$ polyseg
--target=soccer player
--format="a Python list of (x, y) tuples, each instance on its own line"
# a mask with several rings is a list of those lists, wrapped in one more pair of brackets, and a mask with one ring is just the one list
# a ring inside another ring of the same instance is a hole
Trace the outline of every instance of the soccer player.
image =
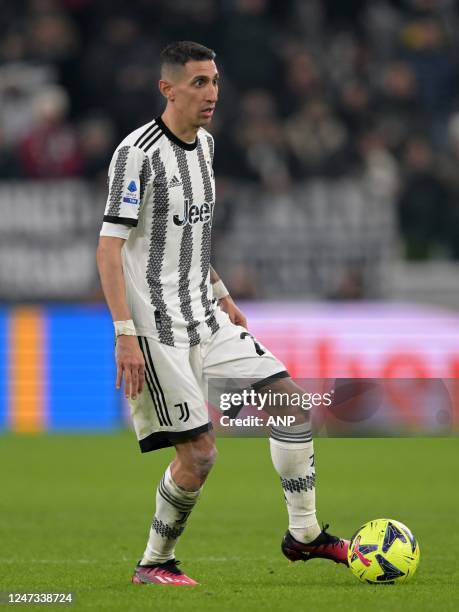
[[(210, 378), (253, 379), (252, 389), (290, 394), (303, 393), (288, 375), (283, 364), (246, 332), (247, 322), (210, 263), (212, 218), (215, 200), (213, 163), (214, 141), (205, 128), (213, 117), (218, 98), (219, 78), (213, 51), (199, 44), (183, 41), (170, 44), (162, 52), (159, 88), (167, 103), (162, 115), (128, 135), (116, 149), (109, 170), (109, 192), (97, 255), (97, 260), (104, 294), (113, 318), (116, 337), (117, 388), (123, 381), (140, 447), (142, 453), (174, 445), (177, 454), (158, 484), (155, 511), (146, 547), (133, 575), (133, 583), (157, 583), (173, 585), (194, 585), (198, 583), (179, 570), (174, 551), (217, 455), (206, 403), (206, 386)], [(292, 427), (272, 427), (270, 441), (272, 461), (279, 475), (288, 510), (289, 527), (282, 543), (282, 552), (292, 561), (322, 557), (346, 564), (348, 542), (321, 530), (316, 519), (314, 451), (307, 410), (289, 411), (297, 419)], [(279, 408), (268, 405), (267, 413), (279, 415)]]

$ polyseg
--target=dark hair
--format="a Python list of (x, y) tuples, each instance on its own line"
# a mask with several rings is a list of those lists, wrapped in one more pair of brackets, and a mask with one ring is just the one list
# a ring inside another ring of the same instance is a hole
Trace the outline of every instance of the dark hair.
[(211, 49), (197, 43), (189, 41), (177, 41), (169, 44), (163, 49), (160, 55), (161, 61), (161, 65), (167, 64), (172, 65), (184, 65), (190, 61), (201, 61), (212, 60), (216, 57), (216, 53)]

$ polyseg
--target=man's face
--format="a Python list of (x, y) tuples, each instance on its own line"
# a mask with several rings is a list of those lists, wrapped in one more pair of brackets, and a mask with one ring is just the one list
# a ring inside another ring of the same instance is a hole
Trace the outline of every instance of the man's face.
[(218, 98), (218, 82), (219, 76), (214, 60), (190, 61), (183, 66), (178, 67), (169, 75), (164, 75), (170, 86), (170, 92), (175, 110), (180, 114), (181, 118), (194, 127), (206, 126), (211, 121)]

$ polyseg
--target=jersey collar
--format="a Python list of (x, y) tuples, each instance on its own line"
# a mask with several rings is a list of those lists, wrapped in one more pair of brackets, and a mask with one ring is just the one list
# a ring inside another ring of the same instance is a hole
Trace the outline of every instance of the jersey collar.
[(157, 124), (160, 128), (163, 133), (173, 142), (180, 147), (186, 150), (190, 151), (195, 150), (197, 146), (198, 139), (197, 136), (194, 143), (189, 143), (185, 142), (180, 139), (166, 126), (161, 117), (157, 117), (155, 120)]

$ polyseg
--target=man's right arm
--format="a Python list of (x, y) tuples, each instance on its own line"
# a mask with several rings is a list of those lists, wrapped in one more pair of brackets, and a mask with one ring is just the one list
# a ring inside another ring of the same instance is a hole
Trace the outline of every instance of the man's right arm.
[[(132, 318), (127, 302), (121, 254), (125, 239), (111, 236), (100, 236), (97, 252), (97, 263), (103, 291), (108, 306), (112, 315), (113, 321), (126, 321)], [(144, 383), (144, 359), (136, 336), (122, 335), (117, 337), (116, 348), (116, 362), (117, 368), (116, 387), (120, 389), (122, 377), (124, 377), (125, 394), (127, 398), (135, 399), (138, 393), (142, 391)]]

